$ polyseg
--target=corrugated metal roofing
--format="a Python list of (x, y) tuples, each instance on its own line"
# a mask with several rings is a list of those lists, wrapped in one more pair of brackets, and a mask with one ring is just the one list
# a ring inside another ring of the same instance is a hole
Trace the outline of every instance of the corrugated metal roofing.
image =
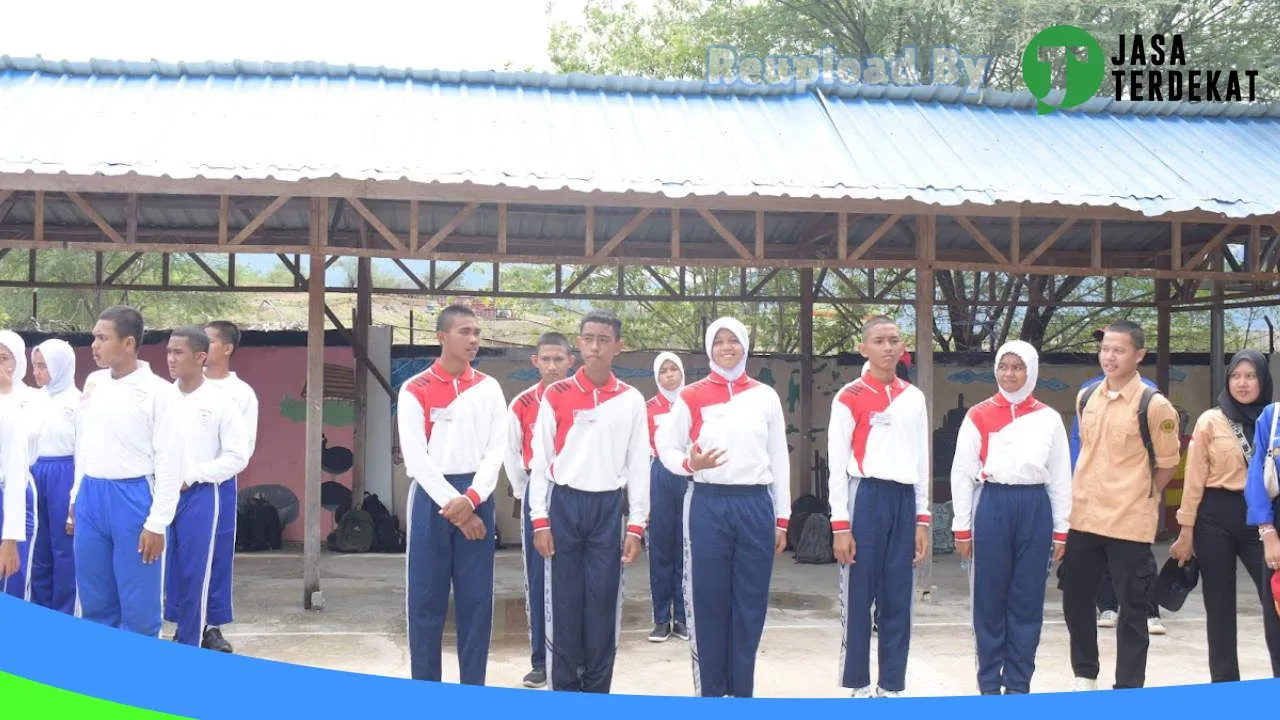
[(1004, 202), (1123, 207), (1150, 215), (1197, 209), (1236, 218), (1280, 212), (1280, 180), (1263, 162), (1280, 152), (1280, 108), (1270, 105), (1119, 103), (1100, 97), (1077, 111), (1035, 116), (1031, 95), (989, 92), (969, 97), (953, 87), (832, 87), (809, 93), (632, 78), (490, 72), (419, 71), (303, 63), (191, 63), (61, 62), (0, 57), (0, 171), (202, 178), (402, 180), (552, 190), (651, 193), (674, 197), (723, 195), (844, 199), (908, 199), (945, 206)]

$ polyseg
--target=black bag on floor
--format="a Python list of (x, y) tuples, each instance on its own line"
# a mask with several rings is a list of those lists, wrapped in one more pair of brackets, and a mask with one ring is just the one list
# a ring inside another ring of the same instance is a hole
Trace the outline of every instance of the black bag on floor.
[(833, 535), (830, 521), (824, 514), (812, 513), (806, 517), (794, 558), (797, 563), (814, 564), (827, 564), (836, 562), (833, 552)]
[(381, 502), (377, 495), (366, 493), (362, 506), (362, 510), (369, 515), (373, 525), (374, 539), (371, 551), (385, 553), (403, 552), (404, 548), (397, 522), (385, 505)]
[(237, 510), (237, 551), (253, 552), (282, 549), (282, 528), (278, 510), (261, 496), (255, 496), (241, 509)]
[(792, 512), (788, 522), (787, 535), (787, 542), (788, 548), (794, 551), (798, 549), (805, 523), (810, 514), (819, 514), (826, 515), (829, 511), (827, 502), (811, 494), (807, 494), (796, 498), (792, 505)]
[(370, 551), (374, 548), (376, 535), (374, 529), (374, 524), (369, 514), (363, 510), (353, 509), (345, 514), (335, 530), (328, 536), (327, 540), (330, 550), (340, 553), (365, 553)]

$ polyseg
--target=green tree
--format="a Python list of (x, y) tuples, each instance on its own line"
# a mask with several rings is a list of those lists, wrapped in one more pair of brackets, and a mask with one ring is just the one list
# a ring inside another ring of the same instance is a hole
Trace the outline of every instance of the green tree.
[[(548, 48), (559, 71), (639, 75), (678, 79), (706, 78), (706, 54), (708, 45), (728, 45), (748, 55), (811, 54), (829, 45), (842, 55), (892, 57), (911, 45), (925, 53), (934, 46), (951, 45), (964, 54), (990, 57), (983, 81), (988, 88), (1021, 90), (1020, 52), (1039, 29), (1063, 22), (1083, 27), (1096, 36), (1108, 56), (1116, 51), (1120, 33), (1181, 33), (1190, 67), (1259, 69), (1260, 98), (1273, 88), (1280, 49), (1280, 4), (1271, 0), (1067, 0), (1058, 3), (1045, 0), (835, 0), (659, 0), (649, 12), (640, 11), (631, 1), (589, 0), (581, 22), (554, 26)], [(1076, 296), (1086, 279), (938, 271), (936, 281), (941, 300), (933, 319), (935, 341), (944, 349), (981, 351), (1015, 335), (1045, 349), (1078, 341), (1079, 329), (1114, 313), (1100, 309), (1060, 319), (1060, 303)], [(1051, 301), (1031, 309), (993, 308), (991, 299), (1014, 301), (1035, 297)], [(837, 326), (851, 336), (858, 328), (842, 315)], [(1115, 93), (1109, 74), (1099, 94)]]
[[(49, 250), (36, 253), (36, 277), (38, 282), (82, 285), (72, 289), (50, 288), (39, 289), (11, 288), (0, 289), (0, 312), (7, 317), (6, 324), (27, 328), (57, 331), (86, 331), (91, 329), (99, 313), (111, 304), (128, 304), (142, 312), (149, 327), (167, 327), (188, 322), (201, 322), (222, 317), (233, 317), (245, 306), (241, 295), (229, 292), (216, 292), (216, 285), (192, 258), (185, 255), (171, 255), (169, 270), (171, 283), (195, 286), (208, 286), (211, 291), (133, 291), (93, 286), (96, 275), (95, 254), (75, 251)], [(146, 253), (128, 266), (115, 280), (117, 284), (160, 285), (163, 271), (163, 258), (160, 254)], [(29, 273), (30, 251), (14, 251), (0, 265), (0, 281), (26, 281)], [(126, 252), (116, 252), (103, 255), (104, 275), (109, 275), (133, 254)], [(214, 271), (225, 274), (226, 256), (202, 256), (202, 260)], [(253, 281), (239, 273), (241, 281)]]

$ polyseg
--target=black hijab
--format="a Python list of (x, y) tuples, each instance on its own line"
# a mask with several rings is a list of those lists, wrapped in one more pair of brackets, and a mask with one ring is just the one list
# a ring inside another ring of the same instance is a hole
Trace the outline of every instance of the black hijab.
[(1229, 383), (1230, 376), (1242, 362), (1248, 362), (1254, 367), (1260, 382), (1260, 394), (1254, 402), (1242, 405), (1231, 396), (1229, 387), (1223, 388), (1218, 397), (1218, 405), (1229, 420), (1241, 424), (1246, 438), (1253, 439), (1256, 421), (1262, 411), (1273, 401), (1273, 384), (1267, 361), (1261, 353), (1246, 349), (1235, 354), (1231, 359), (1226, 374)]

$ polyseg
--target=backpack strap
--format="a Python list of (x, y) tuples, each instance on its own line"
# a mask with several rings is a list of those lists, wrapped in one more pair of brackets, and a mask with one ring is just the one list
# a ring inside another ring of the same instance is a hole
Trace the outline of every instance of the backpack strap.
[(1077, 421), (1081, 418), (1086, 405), (1091, 397), (1104, 380), (1089, 386), (1084, 389), (1079, 396), (1077, 412)]
[(1158, 392), (1154, 389), (1144, 385), (1143, 392), (1139, 402), (1138, 411), (1138, 420), (1141, 439), (1148, 456), (1150, 472), (1153, 480), (1157, 469), (1155, 450), (1149, 424), (1149, 407), (1153, 398)]

